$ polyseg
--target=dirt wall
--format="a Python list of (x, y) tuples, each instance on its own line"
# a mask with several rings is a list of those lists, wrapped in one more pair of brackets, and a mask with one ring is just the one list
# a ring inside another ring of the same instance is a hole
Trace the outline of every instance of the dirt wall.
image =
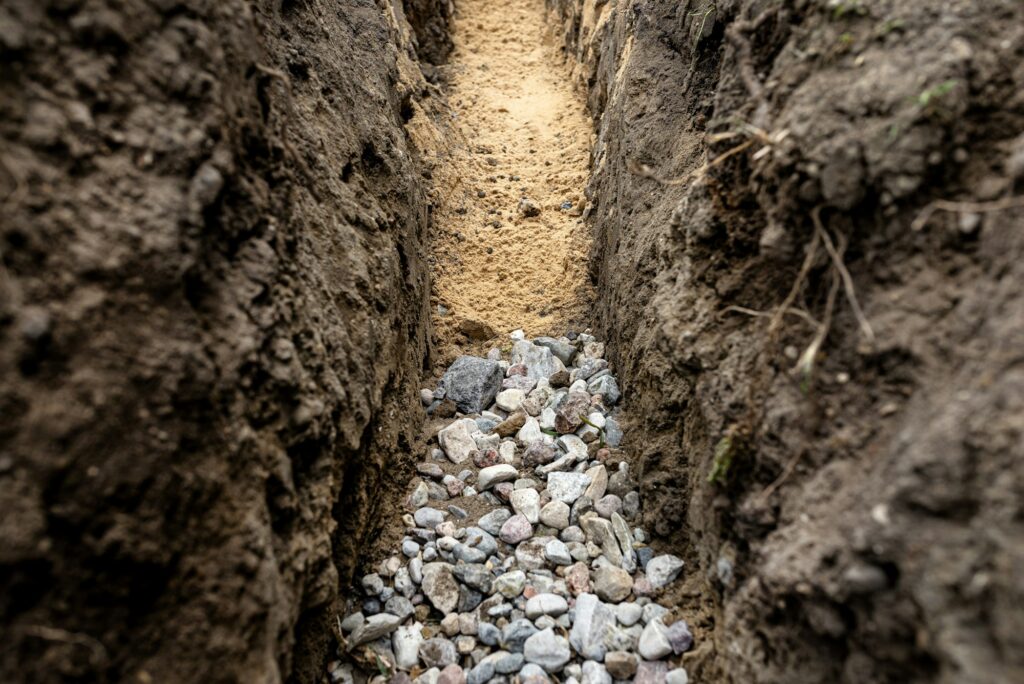
[(403, 130), (426, 90), (401, 6), (372, 0), (276, 1), (13, 0), (0, 6), (0, 200), (0, 597), (0, 680), (11, 682), (320, 682), (339, 581), (347, 581), (362, 542), (374, 532), (380, 490), (401, 474), (420, 420), (414, 384), (427, 356), (425, 236), (427, 216), (419, 164)]
[[(591, 272), (598, 292), (598, 326), (625, 383), (631, 426), (648, 525), (664, 543), (686, 552), (690, 580), (678, 599), (697, 624), (698, 647), (686, 662), (696, 682), (1010, 682), (1024, 678), (1021, 563), (1024, 558), (1024, 382), (1020, 352), (1024, 334), (1024, 243), (1020, 197), (1024, 187), (1024, 8), (1019, 2), (768, 1), (551, 0), (579, 86), (587, 91), (598, 135), (586, 211), (596, 236)], [(934, 199), (983, 202), (949, 211), (921, 214)]]
[(450, 35), (451, 25), (455, 8), (452, 0), (403, 0), (404, 13), (413, 31), (417, 56), (425, 65), (440, 65), (446, 61), (454, 46)]

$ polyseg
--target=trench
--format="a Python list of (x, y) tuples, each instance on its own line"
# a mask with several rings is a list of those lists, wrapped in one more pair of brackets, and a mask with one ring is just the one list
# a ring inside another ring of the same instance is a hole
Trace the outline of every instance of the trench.
[(384, 670), (392, 682), (520, 682), (629, 680), (680, 683), (688, 680), (680, 659), (694, 644), (684, 613), (658, 595), (668, 592), (685, 564), (677, 555), (656, 552), (642, 523), (642, 504), (623, 441), (621, 393), (603, 345), (586, 326), (594, 297), (587, 266), (592, 240), (583, 216), (593, 134), (585, 103), (557, 41), (553, 16), (541, 0), (461, 1), (450, 28), (454, 47), (444, 67), (451, 137), (432, 163), (432, 322), (439, 355), (436, 375), (420, 392), (426, 413), (424, 457), (385, 526), (387, 530), (360, 569), (340, 618), (346, 649), (326, 669), (333, 682), (363, 681)]
[(669, 681), (799, 683), (1023, 681), (1021, 484), (1024, 239), (1019, 229), (1024, 183), (1024, 3), (834, 0), (242, 0), (155, 2), (10, 0), (0, 8), (0, 192), (0, 681), (25, 682), (258, 682)]

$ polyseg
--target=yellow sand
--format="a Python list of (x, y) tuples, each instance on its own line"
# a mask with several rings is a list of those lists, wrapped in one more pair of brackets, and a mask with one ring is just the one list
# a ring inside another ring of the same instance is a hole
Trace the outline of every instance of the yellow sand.
[[(460, 341), (456, 334), (464, 319), (486, 323), (500, 336), (520, 327), (529, 335), (561, 334), (587, 320), (587, 308), (593, 296), (586, 276), (590, 237), (580, 217), (588, 174), (592, 129), (581, 98), (571, 85), (568, 70), (545, 20), (544, 0), (460, 0), (453, 33), (455, 48), (446, 70), (451, 82), (447, 94), (453, 111), (456, 134), (448, 147), (452, 155), (434, 168), (434, 258), (433, 317), (440, 342)], [(541, 207), (540, 215), (530, 218), (521, 216), (517, 206), (524, 195)], [(448, 310), (447, 316), (438, 315), (438, 303)], [(572, 209), (562, 210), (563, 202), (572, 202)]]

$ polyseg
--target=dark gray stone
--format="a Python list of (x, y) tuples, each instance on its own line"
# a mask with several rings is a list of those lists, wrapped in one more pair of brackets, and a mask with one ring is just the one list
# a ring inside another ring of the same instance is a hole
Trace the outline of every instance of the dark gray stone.
[(492, 403), (496, 394), (500, 390), (504, 374), (498, 362), (471, 356), (461, 356), (448, 368), (441, 380), (441, 387), (446, 391), (446, 397), (452, 400), (463, 413), (480, 413)]
[(531, 621), (526, 619), (519, 619), (511, 622), (502, 630), (502, 642), (505, 648), (514, 653), (522, 653), (525, 641), (531, 636), (538, 631)]

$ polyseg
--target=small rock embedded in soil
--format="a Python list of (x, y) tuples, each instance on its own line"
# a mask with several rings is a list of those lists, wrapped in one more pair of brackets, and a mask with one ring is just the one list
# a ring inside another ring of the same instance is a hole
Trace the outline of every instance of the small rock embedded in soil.
[[(353, 610), (339, 623), (351, 647), (369, 647), (385, 655), (397, 670), (390, 681), (423, 683), (550, 682), (553, 677), (578, 684), (608, 684), (617, 681), (687, 684), (687, 671), (667, 663), (693, 648), (693, 636), (685, 620), (671, 618), (668, 609), (650, 598), (677, 580), (683, 569), (682, 558), (647, 547), (648, 532), (638, 525), (641, 500), (627, 462), (610, 442), (622, 438), (614, 407), (621, 399), (617, 383), (603, 357), (604, 347), (589, 335), (528, 340), (517, 330), (509, 364), (497, 348), (485, 359), (462, 356), (448, 369), (437, 392), (422, 391), (421, 402), (434, 408), (433, 420), (444, 402), (471, 417), (455, 417), (437, 432), (437, 448), (429, 449), (406, 495), (405, 535), (390, 556), (358, 581), (352, 596)], [(843, 577), (857, 592), (879, 584), (873, 573), (856, 566)], [(330, 671), (354, 676), (358, 662), (332, 663)]]
[(518, 208), (521, 215), (525, 217), (533, 217), (538, 216), (541, 212), (541, 208), (537, 203), (530, 199), (525, 197), (519, 200)]

